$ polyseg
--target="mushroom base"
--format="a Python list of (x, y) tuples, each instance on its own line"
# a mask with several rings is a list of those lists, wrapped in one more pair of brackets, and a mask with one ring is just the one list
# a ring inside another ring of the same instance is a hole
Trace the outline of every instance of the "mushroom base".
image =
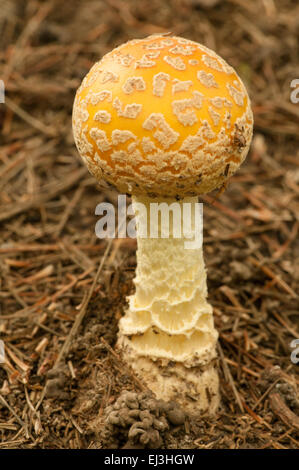
[[(202, 229), (202, 220), (197, 198), (185, 198), (181, 201), (133, 197), (133, 208), (136, 216), (137, 238), (137, 267), (134, 282), (136, 289), (134, 295), (129, 297), (129, 308), (120, 321), (118, 346), (122, 349), (123, 357), (132, 367), (138, 376), (160, 399), (175, 400), (186, 409), (193, 412), (207, 412), (212, 414), (216, 411), (219, 401), (217, 370), (215, 366), (218, 334), (214, 327), (212, 306), (207, 302), (206, 272), (204, 264), (201, 235)], [(164, 209), (164, 217), (156, 217), (152, 209), (158, 209), (153, 203)], [(155, 236), (148, 231), (152, 228)]]
[(218, 370), (217, 372), (218, 360), (213, 360), (204, 366), (187, 367), (182, 363), (160, 359), (154, 360), (147, 357), (136, 357), (134, 350), (131, 349), (127, 338), (121, 337), (118, 342), (121, 353), (127, 364), (130, 365), (134, 372), (141, 382), (155, 394), (157, 398), (167, 402), (174, 401), (184, 409), (188, 414), (202, 414), (213, 415), (218, 411), (220, 400)]

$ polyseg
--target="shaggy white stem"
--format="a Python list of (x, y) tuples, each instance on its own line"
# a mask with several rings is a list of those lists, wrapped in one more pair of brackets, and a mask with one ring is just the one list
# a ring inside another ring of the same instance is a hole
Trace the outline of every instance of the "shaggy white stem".
[[(158, 397), (167, 400), (175, 400), (191, 411), (197, 410), (203, 412), (214, 413), (219, 404), (218, 377), (215, 366), (216, 358), (216, 344), (218, 335), (214, 327), (211, 305), (207, 301), (207, 288), (202, 246), (190, 247), (190, 242), (198, 237), (199, 220), (195, 217), (197, 198), (186, 198), (180, 201), (133, 197), (133, 204), (137, 225), (137, 265), (135, 281), (136, 291), (129, 299), (129, 307), (125, 315), (121, 320), (118, 344), (122, 349), (124, 356), (136, 373)], [(152, 204), (156, 202), (169, 208), (171, 203), (176, 212), (168, 219), (155, 218), (156, 208)], [(167, 227), (162, 222), (169, 219), (169, 237), (161, 238), (167, 235)], [(150, 230), (151, 226), (156, 229), (157, 238), (150, 238), (153, 234)], [(189, 224), (185, 216), (191, 213)], [(181, 229), (181, 238), (176, 238), (179, 233)], [(176, 218), (181, 214), (180, 220)]]

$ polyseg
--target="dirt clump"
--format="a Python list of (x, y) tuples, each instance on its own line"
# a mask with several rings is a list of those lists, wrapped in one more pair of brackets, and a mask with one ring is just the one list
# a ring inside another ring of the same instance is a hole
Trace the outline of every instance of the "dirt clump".
[(124, 448), (144, 448), (157, 449), (162, 447), (164, 437), (166, 432), (175, 426), (183, 425), (185, 421), (185, 416), (183, 411), (178, 407), (176, 403), (167, 403), (161, 400), (157, 400), (151, 392), (143, 392), (139, 393), (124, 391), (118, 398), (113, 405), (108, 406), (105, 410), (105, 427), (102, 436), (105, 436), (107, 442), (113, 443), (118, 447), (122, 442)]

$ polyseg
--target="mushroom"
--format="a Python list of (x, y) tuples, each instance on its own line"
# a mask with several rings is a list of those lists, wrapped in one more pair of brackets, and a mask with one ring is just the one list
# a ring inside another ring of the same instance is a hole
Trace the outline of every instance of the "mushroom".
[[(161, 34), (127, 42), (111, 51), (92, 67), (77, 91), (73, 111), (73, 128), (75, 141), (79, 152), (91, 173), (99, 180), (103, 179), (116, 186), (120, 192), (131, 194), (137, 222), (137, 264), (134, 295), (129, 298), (129, 307), (119, 323), (118, 347), (137, 375), (159, 399), (177, 401), (185, 410), (215, 413), (219, 404), (219, 391), (216, 346), (218, 335), (213, 322), (212, 308), (207, 299), (206, 273), (201, 245), (186, 249), (186, 242), (197, 236), (196, 211), (198, 195), (209, 192), (221, 186), (238, 168), (246, 157), (252, 137), (253, 120), (249, 97), (243, 84), (234, 69), (213, 51), (191, 40)], [(164, 238), (160, 219), (149, 220), (152, 203), (166, 204), (169, 210), (175, 202), (180, 208), (189, 203), (192, 215), (188, 233), (178, 238), (171, 228), (168, 238)], [(159, 233), (157, 238), (147, 237), (150, 224)]]

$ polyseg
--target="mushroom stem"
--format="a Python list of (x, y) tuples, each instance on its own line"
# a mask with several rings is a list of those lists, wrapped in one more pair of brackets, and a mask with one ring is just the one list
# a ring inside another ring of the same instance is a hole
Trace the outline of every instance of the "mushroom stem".
[[(118, 345), (122, 349), (124, 357), (136, 373), (155, 394), (159, 398), (166, 400), (175, 400), (186, 409), (213, 414), (217, 409), (219, 402), (218, 379), (216, 363), (216, 344), (218, 335), (213, 322), (212, 307), (207, 301), (206, 274), (201, 243), (194, 247), (189, 244), (198, 237), (201, 227), (197, 197), (184, 198), (180, 202), (173, 199), (154, 199), (134, 196), (133, 207), (135, 213), (138, 243), (136, 276), (134, 280), (136, 291), (129, 299), (129, 308), (120, 322)], [(157, 217), (157, 208), (164, 210), (164, 216)], [(169, 223), (169, 238), (167, 234), (167, 219)], [(177, 237), (180, 229), (182, 237)], [(156, 234), (159, 238), (150, 238)]]

